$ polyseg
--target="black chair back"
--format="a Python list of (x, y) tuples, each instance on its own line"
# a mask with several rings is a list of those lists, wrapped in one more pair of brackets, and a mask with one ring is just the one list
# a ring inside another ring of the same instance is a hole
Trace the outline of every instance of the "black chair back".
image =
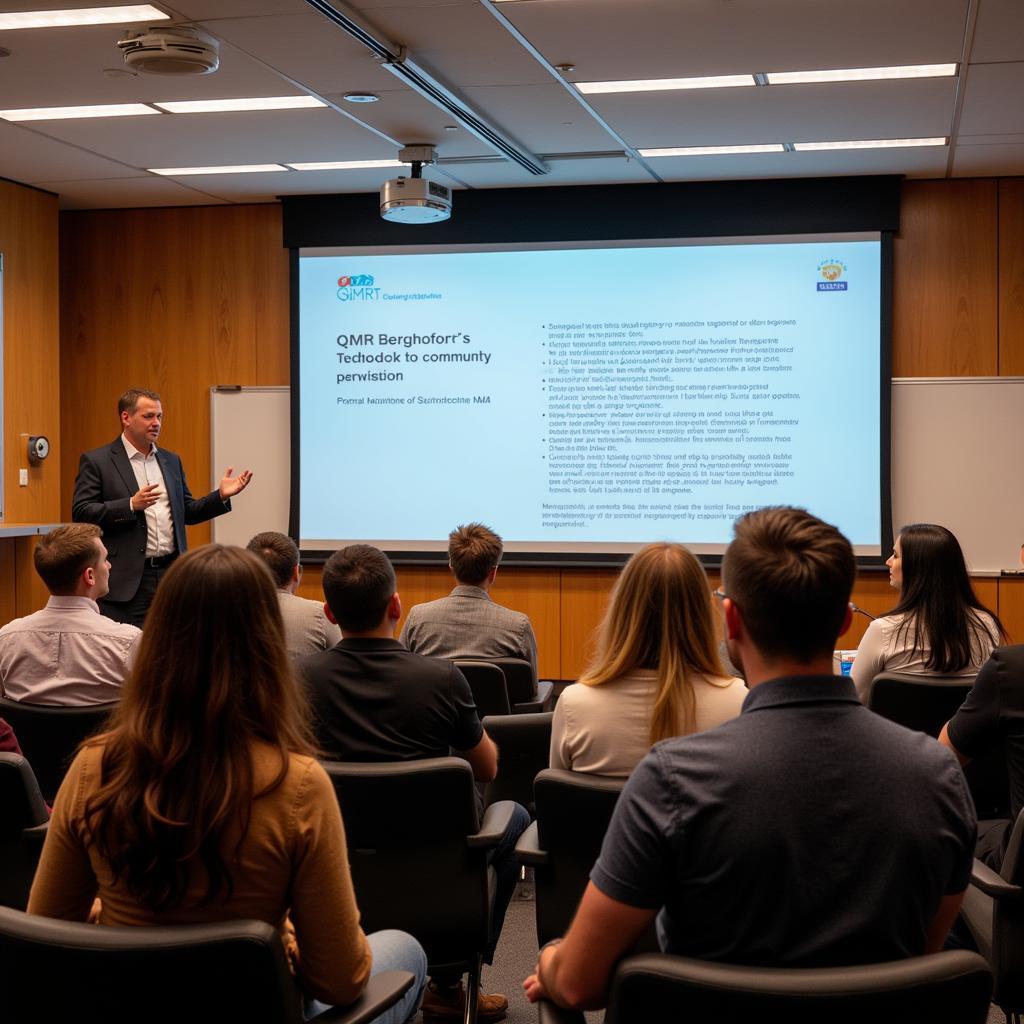
[(944, 952), (893, 962), (850, 967), (798, 969), (745, 967), (657, 954), (646, 954), (627, 958), (618, 966), (611, 992), (605, 1024), (648, 1024), (652, 1021), (672, 1019), (715, 1022), (719, 1024), (748, 1024), (752, 1020), (783, 1020), (790, 1024), (861, 1024), (865, 1021), (927, 1021), (931, 1024), (983, 1024), (987, 1018), (993, 979), (984, 960), (978, 954), (961, 950)]
[(26, 906), (30, 889), (47, 829), (48, 815), (42, 796), (28, 761), (20, 755), (11, 753), (0, 753), (0, 906), (23, 910)]
[[(867, 706), (885, 718), (937, 738), (942, 728), (956, 713), (973, 686), (974, 677), (932, 676), (884, 672), (874, 678), (867, 694)], [(965, 766), (964, 771), (979, 819), (1008, 817), (1010, 805), (1009, 787), (1004, 750), (998, 746)]]
[(504, 674), (500, 667), (490, 662), (460, 659), (453, 662), (468, 681), (480, 717), (510, 714), (510, 705)]
[(552, 713), (518, 714), (486, 717), (483, 722), (486, 732), (499, 748), (498, 776), (485, 787), (485, 803), (489, 805), (500, 800), (512, 800), (524, 806), (534, 816), (534, 778), (549, 764)]
[(541, 945), (566, 933), (589, 880), (589, 874), (597, 857), (625, 779), (599, 776), (546, 768), (536, 776), (534, 787), (539, 846), (546, 852), (545, 864), (535, 866), (535, 903), (538, 940)]
[(531, 663), (521, 658), (509, 657), (498, 657), (482, 659), (501, 668), (505, 676), (508, 695), (512, 713), (517, 714), (539, 713), (551, 710), (553, 685), (550, 681), (538, 681), (536, 673)]
[(492, 900), (491, 877), (485, 850), (471, 847), (466, 840), (476, 832), (479, 824), (472, 771), (467, 761), (452, 757), (397, 763), (363, 764), (325, 761), (324, 766), (333, 783), (344, 820), (353, 881), (365, 931), (369, 932), (384, 928), (400, 928), (415, 936), (423, 946), (432, 968), (446, 965), (468, 967), (487, 945)]
[(92, 705), (70, 707), (28, 704), (0, 697), (0, 716), (8, 722), (14, 731), (24, 754), (32, 766), (41, 791), (47, 802), (52, 803), (78, 747), (89, 736), (102, 730), (116, 702)]

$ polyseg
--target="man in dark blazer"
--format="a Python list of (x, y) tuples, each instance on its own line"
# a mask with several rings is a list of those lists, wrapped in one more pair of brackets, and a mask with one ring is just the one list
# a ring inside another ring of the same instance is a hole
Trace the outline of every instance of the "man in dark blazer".
[(161, 576), (178, 555), (187, 549), (185, 526), (205, 521), (231, 510), (230, 498), (248, 485), (252, 473), (246, 470), (235, 476), (229, 466), (217, 490), (196, 500), (189, 491), (180, 459), (175, 453), (158, 448), (155, 443), (161, 429), (163, 413), (159, 394), (143, 389), (130, 389), (121, 396), (118, 407), (123, 433), (112, 443), (81, 454), (72, 505), (73, 521), (97, 523), (103, 531), (111, 569), (108, 597), (98, 603), (105, 615), (141, 627)]

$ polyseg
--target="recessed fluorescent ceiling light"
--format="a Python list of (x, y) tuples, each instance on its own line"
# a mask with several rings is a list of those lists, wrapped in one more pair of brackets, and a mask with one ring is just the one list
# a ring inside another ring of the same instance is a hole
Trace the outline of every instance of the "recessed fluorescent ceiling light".
[(170, 113), (190, 113), (213, 112), (268, 110), (318, 107), (325, 108), (325, 103), (311, 96), (305, 95), (292, 96), (184, 101), (155, 102), (154, 105)]
[(575, 83), (577, 89), (584, 94), (638, 92), (756, 86), (755, 77), (751, 74), (686, 78), (596, 82), (581, 82)]
[(955, 76), (957, 69), (957, 63), (942, 64), (811, 71), (777, 73), (767, 73), (766, 77), (770, 85), (894, 79), (942, 77)]
[(59, 107), (0, 110), (0, 118), (13, 122), (70, 119), (135, 116), (160, 113), (148, 105), (137, 103), (83, 106)]
[(394, 159), (382, 159), (378, 160), (366, 160), (331, 162), (288, 163), (288, 166), (297, 171), (314, 171), (329, 170), (398, 167), (404, 166), (401, 161)]
[(865, 149), (898, 148), (936, 146), (943, 146), (947, 144), (947, 137), (929, 138), (876, 140), (831, 142), (794, 143), (794, 150), (799, 151), (809, 151)]
[(637, 150), (642, 157), (651, 157), (696, 156), (731, 154), (764, 153), (784, 152), (784, 146), (780, 144), (760, 144), (752, 145), (689, 147), (643, 149)]
[(150, 5), (131, 5), (129, 6), (89, 8), (74, 10), (41, 10), (0, 14), (0, 30), (112, 24), (123, 24), (142, 21), (147, 22), (169, 19), (169, 15)]
[(165, 176), (179, 176), (240, 173), (256, 173), (280, 171), (287, 171), (286, 167), (280, 164), (255, 164), (251, 165), (241, 165), (194, 167), (164, 168), (147, 168), (152, 173)]

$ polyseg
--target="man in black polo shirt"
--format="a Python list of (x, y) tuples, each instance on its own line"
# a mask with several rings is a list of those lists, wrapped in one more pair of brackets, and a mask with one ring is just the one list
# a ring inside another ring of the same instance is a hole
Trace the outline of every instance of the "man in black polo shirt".
[[(324, 566), (322, 581), (327, 618), (341, 627), (342, 640), (331, 649), (305, 658), (299, 664), (313, 712), (317, 742), (330, 758), (359, 762), (409, 761), (455, 754), (468, 760), (477, 781), (490, 782), (497, 773), (497, 749), (481, 725), (469, 686), (461, 672), (450, 662), (414, 654), (393, 638), (402, 610), (392, 565), (382, 551), (368, 545), (352, 545), (334, 553)], [(492, 857), (497, 881), (490, 948), (485, 953), (485, 961), (490, 963), (518, 875), (514, 844), (530, 820), (524, 808), (518, 806), (511, 827)], [(464, 994), (458, 979), (443, 979), (435, 975), (423, 999), (424, 1021), (458, 1020), (463, 1015)], [(479, 995), (478, 1019), (485, 1022), (501, 1020), (507, 1012), (507, 999), (501, 994)]]
[(635, 771), (623, 792), (573, 925), (562, 943), (542, 951), (537, 973), (525, 981), (527, 995), (575, 1007), (601, 1007), (616, 963), (656, 917), (662, 949), (691, 957), (749, 965), (780, 966), (846, 965), (890, 960), (940, 949), (958, 910), (970, 874), (975, 830), (973, 807), (954, 756), (934, 740), (891, 723), (862, 707), (850, 680), (830, 674), (834, 641), (848, 628), (855, 563), (851, 545), (837, 530), (801, 510), (772, 507), (740, 518), (723, 564), (722, 603), (731, 661), (742, 669), (750, 690), (740, 716), (711, 731), (658, 743)]

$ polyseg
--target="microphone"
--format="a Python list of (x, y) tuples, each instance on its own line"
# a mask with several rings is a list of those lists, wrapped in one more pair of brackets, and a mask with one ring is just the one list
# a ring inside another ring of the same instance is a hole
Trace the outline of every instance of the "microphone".
[(850, 600), (849, 605), (850, 609), (854, 612), (863, 615), (871, 621), (875, 621), (877, 617), (871, 614)]

